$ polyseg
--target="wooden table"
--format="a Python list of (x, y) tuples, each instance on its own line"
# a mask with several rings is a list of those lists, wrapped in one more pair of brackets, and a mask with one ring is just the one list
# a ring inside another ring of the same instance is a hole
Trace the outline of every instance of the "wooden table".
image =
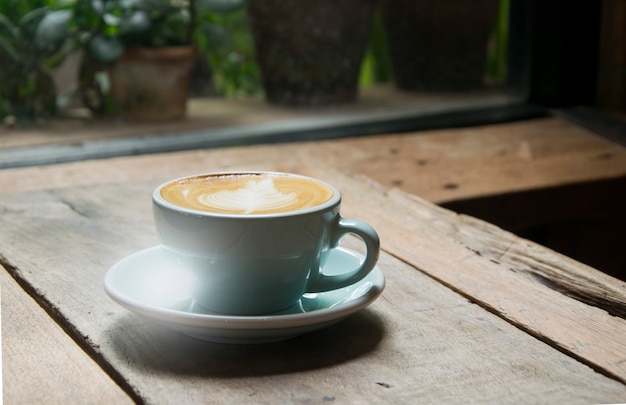
[[(323, 403), (605, 403), (626, 402), (626, 283), (488, 223), (436, 206), (451, 196), (489, 194), (501, 190), (537, 188), (598, 178), (611, 179), (626, 177), (626, 151), (558, 120), (545, 121), (439, 132), (182, 152), (3, 170), (0, 174), (0, 266), (4, 400), (6, 404), (42, 402), (51, 403)], [(325, 179), (338, 186), (344, 194), (342, 214), (367, 220), (380, 232), (383, 248), (379, 263), (388, 283), (382, 296), (369, 307), (334, 326), (284, 342), (260, 345), (225, 345), (202, 342), (150, 324), (109, 300), (102, 287), (104, 274), (111, 265), (128, 254), (157, 244), (151, 216), (150, 190), (166, 179), (193, 173), (230, 169), (268, 169), (301, 173)], [(560, 152), (539, 147), (556, 128), (566, 129)], [(572, 159), (573, 150), (584, 150), (590, 158)], [(490, 165), (469, 165), (470, 154)]]

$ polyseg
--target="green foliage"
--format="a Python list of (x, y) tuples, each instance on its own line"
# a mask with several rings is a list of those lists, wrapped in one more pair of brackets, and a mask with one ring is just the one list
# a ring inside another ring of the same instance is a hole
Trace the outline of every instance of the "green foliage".
[(253, 59), (252, 41), (248, 32), (244, 9), (246, 0), (93, 0), (76, 2), (71, 26), (84, 46), (89, 57), (100, 63), (110, 63), (116, 60), (127, 48), (135, 46), (151, 47), (193, 44), (199, 52), (200, 56), (206, 59), (211, 67), (212, 79), (219, 94), (230, 96), (260, 92), (260, 82), (258, 69)]
[(241, 8), (246, 0), (93, 0), (89, 1), (80, 1), (76, 4), (73, 20), (73, 25), (85, 44), (88, 54), (97, 61), (108, 63), (117, 59), (126, 48), (137, 46), (152, 47), (185, 45), (193, 42), (198, 25), (206, 15), (227, 12)]
[(12, 0), (0, 6), (0, 117), (14, 115), (21, 120), (32, 120), (36, 118), (53, 114), (56, 106), (56, 93), (53, 82), (46, 70), (61, 64), (69, 49), (67, 38), (67, 28), (71, 13), (67, 2), (50, 0), (28, 1)]
[[(245, 8), (246, 0), (0, 0), (0, 118), (10, 114), (31, 118), (53, 114), (55, 107), (55, 90), (47, 71), (61, 64), (68, 53), (81, 46), (92, 59), (101, 63), (112, 63), (129, 47), (193, 44), (211, 68), (210, 77), (218, 94), (229, 97), (260, 93), (262, 89), (259, 69), (254, 59), (254, 48), (247, 22)], [(386, 52), (386, 43), (379, 16), (377, 15), (361, 75), (361, 86), (388, 81), (390, 77), (389, 58)]]
[(489, 81), (499, 84), (506, 81), (509, 24), (510, 0), (500, 0), (498, 13), (498, 17), (488, 44), (486, 74)]
[(212, 76), (214, 85), (218, 94), (228, 97), (235, 97), (243, 95), (260, 93), (262, 89), (259, 69), (254, 60), (254, 51), (253, 42), (247, 24), (245, 10), (241, 8), (228, 13), (204, 13), (198, 16), (198, 25), (194, 37), (194, 41), (201, 55), (205, 56), (208, 60), (212, 70)]
[(88, 54), (95, 60), (106, 63), (116, 60), (127, 47), (138, 46), (156, 47), (157, 46), (180, 45), (189, 43), (191, 19), (190, 2), (185, 0), (92, 0), (77, 2), (74, 11), (72, 26), (85, 46)]
[(388, 51), (386, 38), (381, 15), (378, 9), (374, 15), (372, 30), (369, 40), (365, 56), (362, 65), (359, 81), (359, 86), (364, 87), (379, 83), (384, 83), (392, 80), (392, 73), (390, 57)]
[(199, 14), (210, 13), (224, 13), (236, 11), (241, 10), (242, 6), (246, 3), (246, 0), (193, 0), (195, 3), (195, 7)]

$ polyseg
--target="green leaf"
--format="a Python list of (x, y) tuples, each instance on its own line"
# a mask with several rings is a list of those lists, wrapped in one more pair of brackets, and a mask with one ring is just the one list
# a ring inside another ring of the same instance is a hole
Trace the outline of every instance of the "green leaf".
[(74, 6), (72, 11), (73, 15), (70, 24), (71, 30), (81, 35), (81, 33), (88, 33), (90, 37), (92, 32), (96, 32), (100, 27), (104, 10), (104, 6), (100, 0), (79, 0)]
[(0, 13), (0, 37), (9, 40), (13, 42), (17, 40), (17, 27), (10, 20), (6, 15)]
[(196, 9), (199, 13), (212, 12), (218, 12), (216, 13), (234, 11), (244, 6), (247, 2), (247, 0), (195, 0)]
[(38, 26), (48, 12), (48, 7), (41, 7), (30, 12), (25, 15), (20, 19), (19, 24), (19, 29), (23, 38), (29, 41), (34, 38)]
[(10, 63), (10, 62), (17, 63), (20, 61), (20, 56), (15, 48), (15, 44), (8, 41), (4, 38), (0, 37), (0, 59), (3, 65)]
[(87, 45), (87, 53), (96, 60), (101, 62), (108, 63), (115, 61), (124, 52), (124, 46), (117, 37), (110, 37), (102, 35), (99, 35), (92, 38)]
[(35, 38), (36, 45), (47, 53), (50, 54), (54, 53), (61, 49), (68, 35), (68, 24), (72, 16), (72, 12), (69, 10), (60, 10), (46, 14), (37, 27)]
[(146, 12), (142, 11), (134, 11), (134, 12), (127, 17), (128, 18), (123, 18), (120, 22), (120, 34), (123, 35), (140, 33), (149, 30), (151, 23), (150, 18)]
[(115, 14), (108, 12), (104, 14), (103, 14), (102, 18), (104, 23), (109, 26), (119, 27), (120, 26), (122, 22), (122, 18)]
[[(88, 5), (88, 9), (99, 15), (100, 15), (104, 14), (105, 10), (104, 0), (90, 0), (92, 1), (87, 0), (86, 3)], [(80, 1), (86, 1), (84, 0), (77, 0)]]
[(199, 30), (205, 38), (207, 38), (209, 44), (212, 49), (224, 48), (228, 47), (230, 38), (227, 30), (223, 27), (208, 23), (202, 22), (199, 26)]
[(123, 4), (123, 8), (129, 9), (134, 8), (161, 14), (169, 13), (182, 7), (175, 5), (171, 4), (174, 2), (167, 0), (123, 0), (121, 1), (131, 2), (128, 4)]

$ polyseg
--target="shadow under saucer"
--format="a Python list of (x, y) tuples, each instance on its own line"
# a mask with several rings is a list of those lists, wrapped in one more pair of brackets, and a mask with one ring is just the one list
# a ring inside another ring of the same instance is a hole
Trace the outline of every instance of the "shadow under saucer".
[(376, 349), (384, 337), (385, 333), (384, 321), (372, 309), (365, 309), (329, 327), (287, 340), (272, 343), (256, 344), (221, 344), (192, 338), (164, 328), (131, 314), (126, 314), (113, 323), (101, 336), (101, 348), (106, 358), (110, 355), (119, 359), (131, 367), (186, 375), (227, 378), (284, 374), (324, 368), (343, 363), (365, 355)]

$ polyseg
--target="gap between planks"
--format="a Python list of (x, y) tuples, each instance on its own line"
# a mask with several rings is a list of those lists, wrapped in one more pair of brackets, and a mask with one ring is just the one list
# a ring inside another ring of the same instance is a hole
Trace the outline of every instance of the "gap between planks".
[[(510, 323), (603, 374), (626, 384), (626, 345), (622, 339), (626, 334), (626, 319), (609, 314), (605, 309), (591, 305), (590, 295), (606, 302), (606, 297), (613, 297), (611, 309), (613, 314), (623, 313), (626, 283), (537, 244), (514, 235), (484, 221), (458, 214), (396, 189), (387, 190), (371, 179), (356, 175), (348, 175), (321, 168), (312, 173), (321, 178), (332, 179), (345, 196), (342, 211), (349, 216), (356, 216), (369, 222), (380, 233), (383, 249)], [(555, 284), (569, 283), (569, 294), (565, 295), (544, 281), (552, 277)], [(578, 300), (585, 295), (587, 303)], [(581, 289), (591, 283), (594, 287)]]
[(31, 297), (50, 318), (56, 324), (67, 334), (76, 345), (108, 375), (132, 400), (136, 404), (145, 402), (136, 390), (102, 354), (98, 349), (98, 345), (93, 342), (89, 337), (83, 334), (65, 317), (61, 311), (23, 277), (21, 276), (19, 268), (15, 267), (4, 255), (0, 254), (0, 271), (5, 271), (27, 295)]

